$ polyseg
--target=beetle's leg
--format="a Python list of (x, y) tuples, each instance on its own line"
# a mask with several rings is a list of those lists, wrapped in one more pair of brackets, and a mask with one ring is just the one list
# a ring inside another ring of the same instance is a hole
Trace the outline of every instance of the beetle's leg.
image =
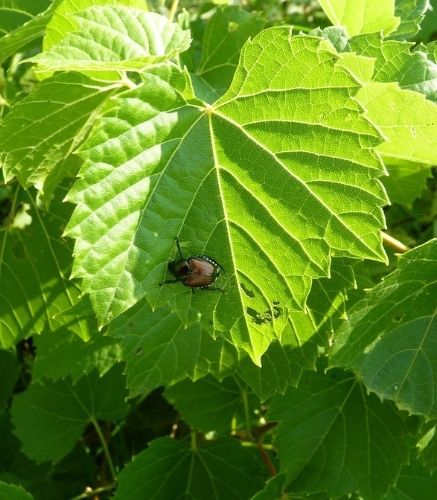
[(160, 283), (159, 282), (159, 286), (161, 286), (165, 284), (169, 284), (176, 283), (180, 282), (182, 280), (176, 279), (172, 279), (174, 280), (167, 280)]
[(179, 245), (178, 237), (176, 237), (176, 242), (178, 250), (181, 260), (184, 260), (184, 257), (181, 250), (180, 243)]
[(206, 287), (201, 287), (204, 289), (210, 291), (221, 291), (219, 292), (223, 293), (226, 291), (223, 288), (208, 286)]

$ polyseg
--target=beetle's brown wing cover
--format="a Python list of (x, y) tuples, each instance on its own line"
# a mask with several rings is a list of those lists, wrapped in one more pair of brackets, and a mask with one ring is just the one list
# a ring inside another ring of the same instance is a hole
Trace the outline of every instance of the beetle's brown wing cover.
[(189, 259), (190, 272), (184, 281), (184, 285), (192, 287), (205, 287), (211, 285), (215, 280), (217, 275), (216, 268), (213, 263), (206, 260), (194, 257)]

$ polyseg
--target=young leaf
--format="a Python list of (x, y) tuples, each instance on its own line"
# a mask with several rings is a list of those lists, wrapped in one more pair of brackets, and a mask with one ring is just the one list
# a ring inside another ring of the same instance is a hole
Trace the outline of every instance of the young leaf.
[(393, 400), (399, 408), (431, 418), (437, 417), (437, 390), (435, 385), (437, 361), (437, 314), (435, 298), (437, 294), (437, 240), (435, 239), (402, 255), (399, 259), (398, 269), (389, 275), (371, 290), (367, 299), (358, 302), (351, 311), (349, 319), (336, 334), (335, 340), (330, 356), (330, 361), (333, 366), (340, 366), (354, 370), (369, 390), (374, 391), (380, 398)]
[(169, 22), (165, 17), (154, 13), (122, 6), (97, 6), (91, 7), (80, 13), (76, 14), (80, 27), (80, 31), (69, 33), (58, 43), (47, 50), (35, 56), (32, 61), (38, 63), (38, 71), (60, 71), (60, 70), (85, 72), (120, 71), (134, 71), (141, 72), (148, 66), (168, 60), (187, 49), (190, 44), (190, 33), (181, 29), (177, 24)]
[(24, 453), (30, 458), (38, 462), (58, 461), (71, 451), (81, 435), (87, 424), (92, 423), (97, 426), (97, 420), (118, 420), (124, 417), (129, 409), (125, 401), (126, 395), (125, 380), (121, 373), (121, 369), (118, 365), (101, 378), (95, 372), (80, 379), (75, 385), (68, 379), (56, 382), (33, 382), (25, 392), (15, 397), (11, 412), (16, 434), (22, 442)]
[[(364, 119), (353, 97), (360, 86), (343, 66), (341, 58), (324, 41), (306, 36), (291, 37), (289, 28), (267, 29), (245, 45), (230, 89), (213, 107), (194, 100), (187, 101), (172, 85), (155, 75), (144, 75), (145, 84), (116, 98), (80, 152), (86, 161), (68, 198), (78, 205), (69, 224), (68, 234), (76, 239), (74, 275), (83, 278), (83, 290), (89, 293), (100, 322), (107, 323), (146, 295), (153, 306), (167, 302), (187, 320), (192, 309), (200, 311), (205, 325), (210, 325), (259, 363), (260, 357), (287, 324), (287, 308), (302, 309), (314, 278), (328, 275), (331, 254), (385, 260), (379, 230), (384, 225), (381, 207), (387, 200), (377, 177), (382, 173), (380, 161), (371, 149), (380, 142), (379, 133)], [(166, 263), (175, 257), (175, 235), (190, 247), (190, 254), (207, 254), (224, 267), (222, 283), (225, 292), (192, 293), (180, 285), (159, 286), (166, 278)]]
[(379, 499), (396, 479), (401, 465), (408, 460), (408, 436), (402, 419), (390, 404), (383, 404), (373, 395), (367, 396), (363, 387), (350, 375), (332, 371), (324, 375), (310, 373), (303, 376), (298, 389), (290, 388), (284, 396), (274, 396), (269, 412), (269, 418), (280, 422), (277, 431), (276, 439), (282, 472), (286, 473), (289, 489), (295, 493), (302, 492), (311, 493), (326, 492), (328, 497), (336, 497), (355, 491), (365, 499)]
[(5, 182), (17, 177), (21, 184), (26, 187), (34, 185), (41, 190), (48, 175), (55, 175), (59, 183), (63, 175), (67, 174), (62, 167), (64, 161), (85, 136), (89, 119), (114, 90), (113, 86), (104, 88), (101, 83), (76, 73), (61, 73), (43, 81), (31, 94), (16, 104), (11, 112), (7, 115), (0, 128), (0, 164), (3, 168)]
[(219, 500), (238, 500), (249, 498), (262, 487), (262, 468), (255, 451), (244, 447), (236, 439), (227, 439), (205, 442), (192, 448), (182, 442), (167, 437), (153, 440), (150, 446), (138, 455), (121, 471), (114, 500), (143, 500), (148, 497), (157, 500), (186, 497), (193, 498), (213, 498)]
[(351, 2), (347, 0), (319, 0), (319, 2), (332, 24), (344, 26), (350, 36), (365, 33), (381, 31), (385, 34), (393, 32), (398, 26), (401, 18), (394, 16), (395, 0), (355, 0)]
[(222, 339), (213, 339), (206, 331), (202, 329), (199, 323), (195, 323), (186, 328), (177, 315), (164, 308), (152, 312), (149, 306), (145, 302), (140, 302), (133, 308), (112, 322), (109, 327), (109, 335), (119, 339), (123, 353), (123, 358), (126, 362), (127, 385), (130, 392), (130, 397), (147, 394), (157, 387), (174, 384), (188, 377), (194, 380), (210, 374), (221, 380), (232, 371), (237, 362), (237, 353), (233, 346)]

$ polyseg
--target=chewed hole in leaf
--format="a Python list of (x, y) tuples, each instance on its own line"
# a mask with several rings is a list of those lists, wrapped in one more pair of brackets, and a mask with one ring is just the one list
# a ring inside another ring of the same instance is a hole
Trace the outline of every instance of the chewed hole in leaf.
[(246, 287), (246, 286), (242, 281), (240, 284), (241, 288), (246, 295), (250, 298), (254, 298), (255, 297), (255, 293), (254, 295), (253, 291)]

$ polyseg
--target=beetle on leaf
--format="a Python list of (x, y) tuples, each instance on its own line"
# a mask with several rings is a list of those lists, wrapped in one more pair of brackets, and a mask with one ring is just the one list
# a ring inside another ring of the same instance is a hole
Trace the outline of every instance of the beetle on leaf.
[(175, 279), (163, 281), (160, 285), (181, 282), (187, 287), (191, 287), (193, 291), (196, 288), (225, 291), (223, 289), (211, 286), (215, 282), (221, 272), (225, 269), (211, 257), (204, 255), (196, 255), (185, 258), (182, 253), (178, 238), (176, 238), (176, 242), (180, 259), (169, 261), (167, 268), (170, 273), (175, 277)]

